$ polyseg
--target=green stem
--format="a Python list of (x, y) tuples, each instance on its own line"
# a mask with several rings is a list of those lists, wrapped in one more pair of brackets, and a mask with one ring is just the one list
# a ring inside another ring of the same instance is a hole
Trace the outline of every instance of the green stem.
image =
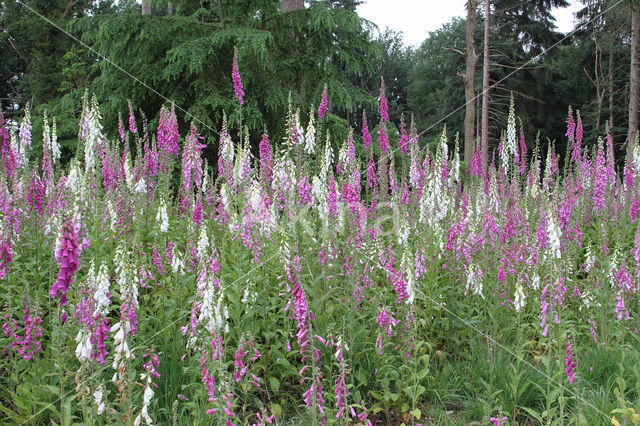
[[(564, 424), (564, 406), (565, 404), (563, 395), (564, 387), (562, 381), (562, 380), (559, 381), (560, 389), (559, 399), (560, 417), (560, 424)], [(562, 348), (561, 343), (562, 342), (558, 341), (558, 353), (562, 353)]]
[(551, 425), (550, 406), (550, 399), (549, 399), (551, 384), (551, 368), (552, 358), (551, 343), (549, 338), (546, 343), (548, 360), (547, 367), (547, 380), (546, 403), (546, 409), (547, 425), (549, 426)]
[[(267, 308), (266, 304), (268, 299), (266, 289), (266, 277), (265, 266), (263, 262), (262, 267), (262, 295), (263, 299), (262, 303), (263, 309), (263, 324), (267, 324), (268, 319), (267, 312)], [(265, 335), (265, 344), (264, 355), (265, 363), (264, 376), (265, 386), (268, 386), (267, 377), (267, 370), (269, 367), (269, 355), (270, 351), (269, 344), (269, 340)]]
[(317, 374), (317, 367), (315, 357), (314, 335), (313, 333), (311, 324), (309, 324), (310, 333), (311, 349), (312, 371), (312, 382), (311, 386), (315, 389), (312, 393), (313, 403), (313, 426), (318, 426), (317, 411), (317, 396), (316, 398), (317, 391), (317, 387), (316, 389), (317, 384), (315, 379)]

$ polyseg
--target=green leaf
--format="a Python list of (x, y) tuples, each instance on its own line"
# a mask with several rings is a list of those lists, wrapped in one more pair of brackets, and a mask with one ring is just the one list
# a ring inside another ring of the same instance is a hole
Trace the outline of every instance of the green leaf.
[(277, 378), (273, 377), (270, 377), (269, 379), (270, 385), (270, 389), (275, 392), (277, 392), (280, 388), (280, 382)]
[(544, 422), (543, 418), (540, 413), (539, 413), (535, 410), (529, 407), (524, 407), (524, 406), (520, 408), (527, 412), (530, 416), (534, 418), (541, 424), (545, 423)]
[(277, 418), (281, 418), (282, 414), (282, 408), (279, 404), (275, 403), (273, 403), (270, 405), (271, 411), (276, 417)]
[(375, 415), (384, 409), (378, 404), (376, 404), (370, 409), (371, 413)]
[(424, 369), (418, 372), (416, 376), (420, 380), (424, 379), (429, 373), (430, 369), (426, 368), (428, 369)]
[(417, 408), (410, 412), (413, 416), (415, 418), (418, 420), (420, 420), (421, 416), (421, 410)]

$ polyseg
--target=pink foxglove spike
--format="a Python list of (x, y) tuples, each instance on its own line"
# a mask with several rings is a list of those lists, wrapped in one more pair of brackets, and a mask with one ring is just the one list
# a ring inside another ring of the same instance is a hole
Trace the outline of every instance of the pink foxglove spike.
[(239, 71), (238, 66), (238, 56), (237, 49), (235, 49), (234, 54), (232, 70), (232, 77), (234, 88), (234, 94), (241, 106), (243, 104), (244, 90)]

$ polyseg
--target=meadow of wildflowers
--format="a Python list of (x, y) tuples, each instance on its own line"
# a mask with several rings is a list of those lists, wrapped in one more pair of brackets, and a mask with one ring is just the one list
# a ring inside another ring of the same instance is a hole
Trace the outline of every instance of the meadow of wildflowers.
[[(477, 151), (467, 168), (460, 161), (457, 140), (451, 153), (445, 128), (434, 151), (422, 144), (413, 126), (401, 123), (398, 146), (391, 146), (387, 131), (387, 102), (381, 85), (378, 140), (374, 142), (364, 117), (361, 132), (336, 141), (326, 128), (327, 90), (303, 124), (304, 111), (291, 111), (283, 124), (290, 130), (284, 143), (274, 144), (265, 133), (253, 153), (245, 128), (231, 129), (224, 122), (218, 141), (204, 140), (195, 124), (180, 130), (173, 105), (163, 107), (155, 131), (129, 106), (128, 123), (120, 118), (116, 139), (106, 138), (97, 102), (86, 97), (79, 126), (78, 149), (68, 164), (61, 164), (55, 129), (44, 116), (41, 157), (36, 158), (29, 111), (15, 130), (0, 118), (0, 275), (2, 308), (0, 414), (3, 423), (20, 424), (402, 424), (637, 424), (640, 410), (640, 145), (636, 141), (629, 158), (615, 160), (611, 135), (605, 135), (593, 146), (583, 145), (581, 116), (570, 111), (567, 121), (568, 152), (557, 153), (553, 145), (530, 141), (517, 129), (513, 102), (506, 131), (486, 172)], [(245, 95), (235, 57), (232, 78), (239, 109)], [(217, 164), (209, 165), (201, 158), (204, 147), (218, 145)]]

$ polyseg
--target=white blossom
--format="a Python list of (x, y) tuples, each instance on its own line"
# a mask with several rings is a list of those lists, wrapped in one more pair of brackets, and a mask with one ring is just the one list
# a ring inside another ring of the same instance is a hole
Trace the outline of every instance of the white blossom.
[(117, 215), (115, 209), (111, 200), (107, 200), (106, 205), (107, 211), (109, 215), (110, 219), (110, 228), (112, 232), (115, 232), (115, 226), (118, 220)]
[(141, 194), (146, 194), (147, 192), (147, 186), (144, 177), (141, 177), (137, 182), (134, 187), (134, 192)]
[(161, 200), (156, 217), (156, 221), (159, 223), (160, 229), (161, 232), (166, 233), (168, 230), (169, 224), (166, 204), (164, 200)]
[(514, 302), (514, 307), (517, 312), (520, 312), (523, 307), (525, 306), (526, 302), (526, 301), (522, 285), (518, 282), (516, 285), (515, 297)]
[[(150, 374), (146, 373), (146, 378), (147, 382), (145, 386), (143, 397), (143, 405), (140, 413), (134, 421), (134, 426), (139, 426), (143, 419), (147, 425), (152, 425), (152, 420), (149, 415), (148, 410), (151, 400), (154, 395), (154, 392), (152, 388), (151, 378)], [(145, 374), (140, 377), (145, 378)]]
[(21, 146), (18, 140), (15, 132), (13, 128), (9, 128), (9, 146), (11, 151), (14, 155), (15, 159), (16, 159), (18, 168), (20, 168), (25, 162), (22, 157), (21, 150)]
[(200, 260), (204, 259), (206, 255), (206, 251), (209, 246), (209, 240), (207, 234), (207, 229), (205, 224), (201, 229), (200, 235), (197, 244), (197, 255)]
[(19, 136), (20, 140), (19, 149), (19, 153), (20, 163), (24, 165), (27, 163), (27, 159), (28, 153), (31, 148), (31, 136), (32, 127), (30, 117), (30, 108), (28, 104), (25, 108), (25, 114), (19, 128)]
[(184, 261), (181, 257), (179, 253), (177, 251), (175, 245), (172, 250), (173, 257), (171, 263), (172, 271), (175, 273), (179, 273), (180, 275), (184, 275), (185, 271), (184, 269), (185, 267)]
[(561, 250), (560, 240), (562, 233), (560, 227), (556, 224), (552, 213), (550, 212), (548, 216), (547, 227), (546, 231), (547, 231), (549, 242), (549, 252), (551, 253), (552, 257), (559, 258), (561, 257)]
[(316, 130), (314, 126), (314, 114), (312, 113), (309, 121), (304, 139), (305, 143), (304, 149), (307, 154), (315, 154), (315, 138)]
[(407, 221), (401, 221), (401, 222), (399, 226), (397, 240), (398, 238), (398, 244), (401, 246), (406, 246), (407, 244), (408, 239), (410, 231), (409, 225)]
[[(132, 254), (127, 250), (125, 250), (124, 243), (119, 245), (114, 256), (116, 279), (120, 287), (121, 298), (128, 303), (130, 309), (135, 310), (138, 306), (138, 293), (139, 277), (132, 269), (129, 263), (129, 260)], [(122, 318), (121, 320), (124, 331), (129, 334), (133, 328), (128, 318)]]
[(61, 154), (60, 147), (57, 140), (57, 126), (55, 116), (53, 120), (53, 125), (51, 133), (51, 154), (53, 165), (60, 160)]
[(636, 133), (636, 140), (635, 145), (633, 151), (633, 162), (635, 166), (634, 168), (635, 168), (636, 173), (640, 173), (640, 144), (638, 141), (638, 133)]
[(125, 178), (127, 185), (130, 189), (133, 189), (134, 184), (134, 180), (130, 154), (128, 154), (125, 160), (124, 165)]
[(206, 193), (209, 177), (207, 172), (206, 171), (206, 167), (204, 168), (205, 172), (203, 174), (201, 186), (201, 190), (203, 194)]
[(224, 135), (223, 143), (222, 156), (223, 160), (224, 160), (230, 164), (233, 164), (235, 154), (234, 151), (234, 145), (231, 138), (228, 134)]
[(533, 276), (531, 286), (534, 290), (538, 290), (540, 286), (540, 277), (537, 273)]
[(91, 109), (88, 111), (82, 112), (88, 122), (87, 134), (84, 146), (85, 150), (85, 172), (93, 171), (96, 165), (96, 155), (105, 138), (102, 132), (103, 127), (100, 122), (101, 117), (95, 97), (92, 101)]
[(102, 384), (101, 383), (93, 394), (94, 398), (94, 403), (96, 404), (97, 408), (97, 414), (100, 415), (104, 412), (105, 406), (105, 402), (104, 404), (103, 397), (104, 389)]
[(108, 312), (108, 306), (110, 303), (109, 296), (108, 298), (110, 284), (108, 274), (108, 269), (106, 264), (103, 260), (97, 276), (95, 280), (96, 288), (93, 297), (96, 303), (94, 314), (95, 315), (105, 316)]
[(299, 111), (296, 111), (294, 119), (295, 124), (296, 136), (297, 137), (296, 144), (304, 145), (305, 143), (305, 133), (300, 121), (300, 115)]
[(613, 255), (611, 256), (608, 270), (607, 275), (611, 288), (617, 288), (619, 281), (615, 278), (616, 272), (618, 268), (618, 260), (620, 256), (620, 251), (616, 248), (613, 252)]
[(110, 333), (115, 333), (114, 338), (115, 349), (114, 350), (114, 359), (112, 367), (113, 369), (117, 370), (119, 364), (122, 359), (130, 359), (135, 358), (129, 349), (125, 336), (123, 325), (121, 321), (114, 324), (110, 329)]
[(482, 272), (480, 268), (474, 265), (470, 265), (469, 270), (467, 276), (467, 281), (465, 289), (465, 293), (471, 292), (472, 293), (480, 296), (484, 299), (483, 291), (482, 276)]
[(513, 94), (511, 97), (507, 126), (507, 135), (505, 143), (502, 148), (501, 157), (502, 166), (505, 171), (508, 171), (509, 167), (509, 163), (515, 155), (517, 151), (516, 138), (516, 129), (515, 116)]
[(76, 358), (81, 362), (87, 361), (90, 358), (93, 347), (91, 341), (91, 333), (86, 330), (80, 330), (74, 340), (78, 343), (75, 352)]
[(219, 333), (222, 329), (226, 334), (229, 330), (228, 324), (226, 321), (228, 318), (228, 310), (226, 306), (223, 307), (224, 295), (221, 291), (214, 306), (214, 300), (216, 291), (211, 281), (207, 281), (207, 286), (203, 294), (203, 299), (198, 321), (199, 322), (203, 323), (207, 331), (211, 333)]
[(74, 163), (71, 167), (67, 178), (65, 184), (66, 187), (70, 189), (73, 193), (77, 194), (79, 192), (79, 188), (81, 177), (77, 165)]
[(333, 159), (333, 152), (330, 141), (329, 134), (327, 133), (325, 148), (324, 154), (322, 158), (321, 169), (320, 175), (323, 181), (326, 181), (328, 172), (331, 167)]
[(586, 272), (590, 272), (595, 266), (596, 257), (595, 256), (592, 249), (591, 245), (588, 245), (586, 250), (586, 254), (585, 265), (584, 267)]
[[(585, 288), (582, 292), (581, 294), (581, 298), (584, 306), (587, 310), (592, 306), (601, 307), (601, 305), (596, 299), (589, 289)], [(582, 311), (582, 306), (578, 309)]]
[(406, 304), (413, 304), (415, 299), (415, 293), (414, 289), (415, 275), (414, 269), (411, 258), (406, 251), (403, 255), (401, 262), (401, 269), (403, 274), (406, 278), (406, 291), (408, 296)]

